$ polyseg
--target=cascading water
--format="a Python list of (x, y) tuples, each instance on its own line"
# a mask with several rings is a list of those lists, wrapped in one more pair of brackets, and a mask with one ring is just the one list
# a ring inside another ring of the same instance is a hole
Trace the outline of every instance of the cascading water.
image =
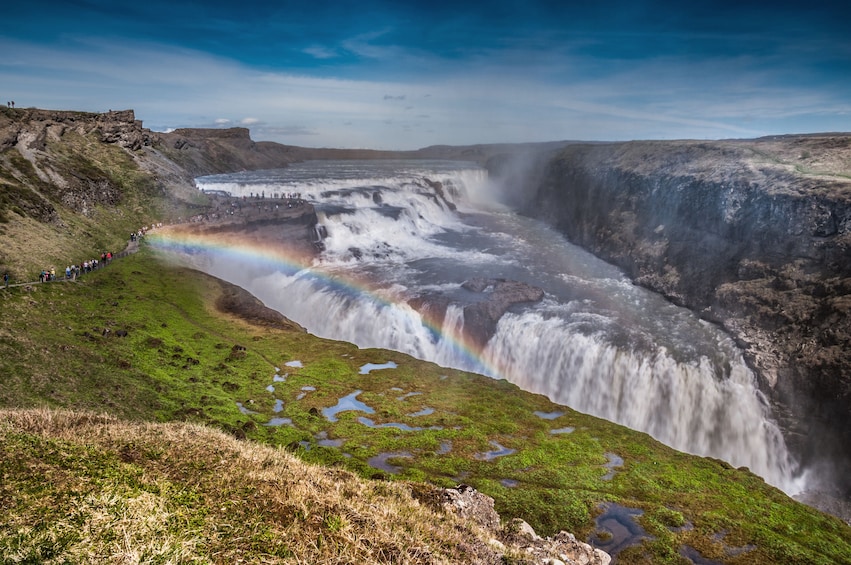
[[(235, 196), (297, 194), (315, 205), (325, 233), (325, 249), (312, 267), (297, 271), (193, 255), (194, 266), (249, 290), (261, 300), (317, 335), (352, 342), (359, 346), (389, 348), (444, 365), (506, 378), (529, 391), (545, 394), (555, 402), (644, 431), (675, 448), (744, 465), (787, 492), (796, 491), (793, 462), (750, 371), (730, 338), (718, 329), (656, 295), (630, 283), (618, 270), (581, 250), (544, 225), (503, 210), (483, 210), (469, 199), (486, 200), (488, 183), (486, 172), (472, 164), (412, 161), (331, 161), (298, 164), (287, 169), (198, 178), (200, 189), (225, 191)], [(460, 286), (472, 277), (511, 279), (538, 286), (547, 293), (541, 303), (507, 311), (483, 350), (472, 352), (463, 345), (463, 305), (481, 299)], [(443, 297), (448, 303), (438, 328), (407, 303), (423, 295)]]

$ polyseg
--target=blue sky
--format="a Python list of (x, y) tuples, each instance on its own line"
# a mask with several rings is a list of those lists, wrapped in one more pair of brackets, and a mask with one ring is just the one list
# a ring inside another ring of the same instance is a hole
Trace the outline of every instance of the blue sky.
[(851, 130), (851, 2), (607, 0), (586, 1), (392, 2), (323, 2), (187, 1), (17, 0), (0, 7), (0, 101), (15, 100), (16, 106), (97, 111), (132, 108), (150, 129), (249, 126), (253, 138), (305, 146), (409, 149), (432, 145), (540, 141), (569, 139), (600, 140), (753, 137), (772, 134)]

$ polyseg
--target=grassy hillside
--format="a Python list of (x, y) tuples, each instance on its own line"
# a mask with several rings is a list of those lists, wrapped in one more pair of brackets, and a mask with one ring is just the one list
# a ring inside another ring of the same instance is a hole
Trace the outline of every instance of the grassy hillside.
[[(487, 536), (473, 526), (425, 507), (433, 487), (466, 483), (493, 497), (504, 520), (521, 516), (543, 535), (565, 529), (606, 549), (615, 547), (620, 563), (687, 563), (684, 554), (725, 563), (851, 563), (851, 527), (786, 497), (746, 470), (673, 451), (643, 434), (559, 406), (508, 383), (440, 367), (397, 353), (315, 338), (221, 281), (162, 262), (144, 244), (141, 251), (78, 280), (0, 290), (0, 563), (124, 562), (465, 563), (482, 559)], [(191, 184), (191, 174), (253, 166), (320, 154), (253, 143), (245, 132), (150, 134), (127, 112), (100, 114), (0, 109), (0, 270), (12, 272), (13, 282), (35, 280), (40, 269), (76, 263), (124, 247), (129, 232), (153, 221), (191, 214), (205, 203)], [(524, 562), (509, 551), (505, 562)]]
[(152, 147), (131, 150), (115, 142), (104, 142), (106, 128), (119, 126), (129, 130), (128, 134), (141, 135), (139, 128), (132, 124), (97, 121), (105, 115), (65, 112), (30, 120), (26, 117), (36, 111), (0, 108), (0, 272), (9, 272), (16, 281), (35, 280), (39, 271), (45, 268), (64, 269), (67, 264), (78, 264), (103, 251), (120, 251), (126, 243), (130, 232), (152, 222), (191, 214), (197, 205), (203, 204), (203, 197), (195, 191), (194, 199), (176, 199), (171, 196), (184, 181), (174, 175), (166, 179), (167, 160), (161, 159)]
[[(0, 320), (0, 405), (7, 408), (60, 408), (110, 414), (106, 416), (5, 412), (1, 419), (3, 506), (12, 510), (0, 522), (1, 559), (33, 562), (52, 554), (56, 563), (126, 550), (161, 562), (230, 561), (239, 553), (251, 560), (310, 561), (400, 562), (392, 557), (421, 545), (445, 548), (407, 557), (410, 562), (467, 561), (448, 548), (454, 543), (424, 527), (435, 517), (416, 517), (407, 525), (392, 511), (364, 517), (356, 505), (366, 504), (347, 489), (375, 496), (410, 498), (401, 487), (355, 480), (345, 470), (365, 478), (402, 480), (450, 486), (462, 481), (494, 497), (502, 518), (522, 517), (545, 535), (564, 529), (606, 544), (606, 527), (595, 522), (611, 502), (643, 514), (635, 519), (647, 536), (618, 555), (621, 563), (684, 563), (681, 553), (693, 548), (706, 558), (728, 563), (851, 563), (851, 527), (792, 500), (747, 471), (718, 461), (681, 454), (637, 432), (557, 406), (508, 383), (448, 369), (384, 350), (361, 350), (349, 344), (318, 339), (255, 308), (243, 308), (226, 285), (201, 274), (162, 263), (144, 249), (74, 283), (52, 283), (0, 292), (3, 314)], [(296, 463), (276, 446), (320, 467), (298, 467), (298, 475), (342, 492), (343, 503), (301, 494), (295, 500), (271, 498), (268, 483), (254, 466), (262, 459), (268, 471)], [(388, 533), (396, 549), (385, 552), (361, 547), (362, 528)], [(355, 392), (367, 411), (345, 410), (330, 418), (328, 410)], [(246, 441), (236, 443), (208, 429), (147, 424), (172, 421), (204, 424)], [(156, 557), (151, 538), (170, 539), (163, 556)], [(396, 529), (419, 532), (422, 541), (400, 537)], [(501, 456), (485, 457), (500, 447), (515, 451)], [(366, 372), (368, 362), (386, 367)]]
[(216, 430), (187, 424), (134, 424), (101, 415), (42, 411), (0, 411), (0, 444), (4, 453), (0, 494), (5, 514), (0, 523), (0, 559), (5, 563), (233, 563), (238, 562), (361, 563), (475, 563), (477, 546), (489, 540), (478, 528), (417, 503), (405, 484), (362, 480), (347, 471), (312, 466), (285, 452), (251, 442), (241, 442)]

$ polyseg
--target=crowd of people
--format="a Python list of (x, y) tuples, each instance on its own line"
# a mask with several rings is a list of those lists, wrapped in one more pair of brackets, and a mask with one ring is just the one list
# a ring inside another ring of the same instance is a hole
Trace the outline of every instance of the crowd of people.
[[(100, 254), (100, 259), (94, 258), (84, 261), (80, 264), (65, 266), (64, 276), (66, 280), (74, 280), (82, 274), (87, 273), (109, 264), (113, 258), (113, 252), (104, 252)], [(55, 268), (51, 268), (42, 270), (39, 276), (39, 282), (51, 282), (56, 280), (57, 274)]]
[(302, 197), (301, 193), (274, 193), (267, 197), (265, 191), (257, 194), (252, 193), (248, 196), (232, 197), (229, 193), (218, 191), (205, 191), (211, 202), (211, 210), (206, 213), (178, 219), (179, 223), (187, 222), (192, 223), (234, 220), (238, 217), (242, 219), (255, 219), (269, 215), (273, 215), (283, 209), (290, 209), (302, 206), (307, 203)]
[[(46, 268), (41, 270), (38, 276), (38, 283), (53, 282), (59, 280), (66, 280), (71, 281), (75, 280), (83, 274), (88, 273), (106, 266), (115, 258), (119, 256), (110, 251), (104, 251), (100, 255), (84, 261), (78, 264), (70, 264), (65, 267), (64, 272), (59, 271), (54, 267)], [(146, 235), (149, 230), (163, 225), (159, 223), (149, 226), (145, 226), (130, 234), (130, 242), (137, 242)], [(3, 287), (8, 288), (11, 283), (11, 277), (7, 270), (3, 277)]]

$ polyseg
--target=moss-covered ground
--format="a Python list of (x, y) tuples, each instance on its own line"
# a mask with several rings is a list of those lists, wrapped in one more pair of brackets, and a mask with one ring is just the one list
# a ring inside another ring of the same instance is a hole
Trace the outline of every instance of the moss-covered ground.
[[(0, 291), (0, 407), (48, 407), (103, 412), (130, 421), (185, 421), (209, 425), (251, 442), (285, 447), (306, 461), (347, 469), (368, 478), (427, 482), (449, 486), (464, 482), (493, 497), (503, 518), (522, 517), (543, 535), (567, 529), (583, 539), (600, 532), (594, 521), (608, 501), (643, 511), (637, 521), (647, 534), (641, 543), (619, 552), (620, 563), (687, 563), (680, 551), (692, 547), (707, 559), (725, 563), (851, 563), (851, 527), (797, 502), (744, 469), (734, 469), (723, 462), (679, 453), (638, 432), (552, 404), (547, 398), (525, 392), (507, 382), (444, 368), (391, 351), (364, 349), (267, 324), (258, 326), (215, 309), (222, 283), (199, 273), (163, 264), (143, 245), (141, 250), (75, 282), (50, 283)], [(330, 420), (325, 412), (354, 392), (368, 410), (343, 410)], [(4, 481), (31, 468), (6, 468)], [(53, 505), (59, 495), (46, 492), (40, 504)], [(607, 468), (614, 455), (623, 459), (621, 467)], [(366, 372), (363, 367), (370, 363), (385, 366)], [(387, 461), (384, 469), (372, 459), (381, 456)], [(504, 447), (506, 455), (486, 455)], [(50, 460), (36, 466), (52, 468)]]

